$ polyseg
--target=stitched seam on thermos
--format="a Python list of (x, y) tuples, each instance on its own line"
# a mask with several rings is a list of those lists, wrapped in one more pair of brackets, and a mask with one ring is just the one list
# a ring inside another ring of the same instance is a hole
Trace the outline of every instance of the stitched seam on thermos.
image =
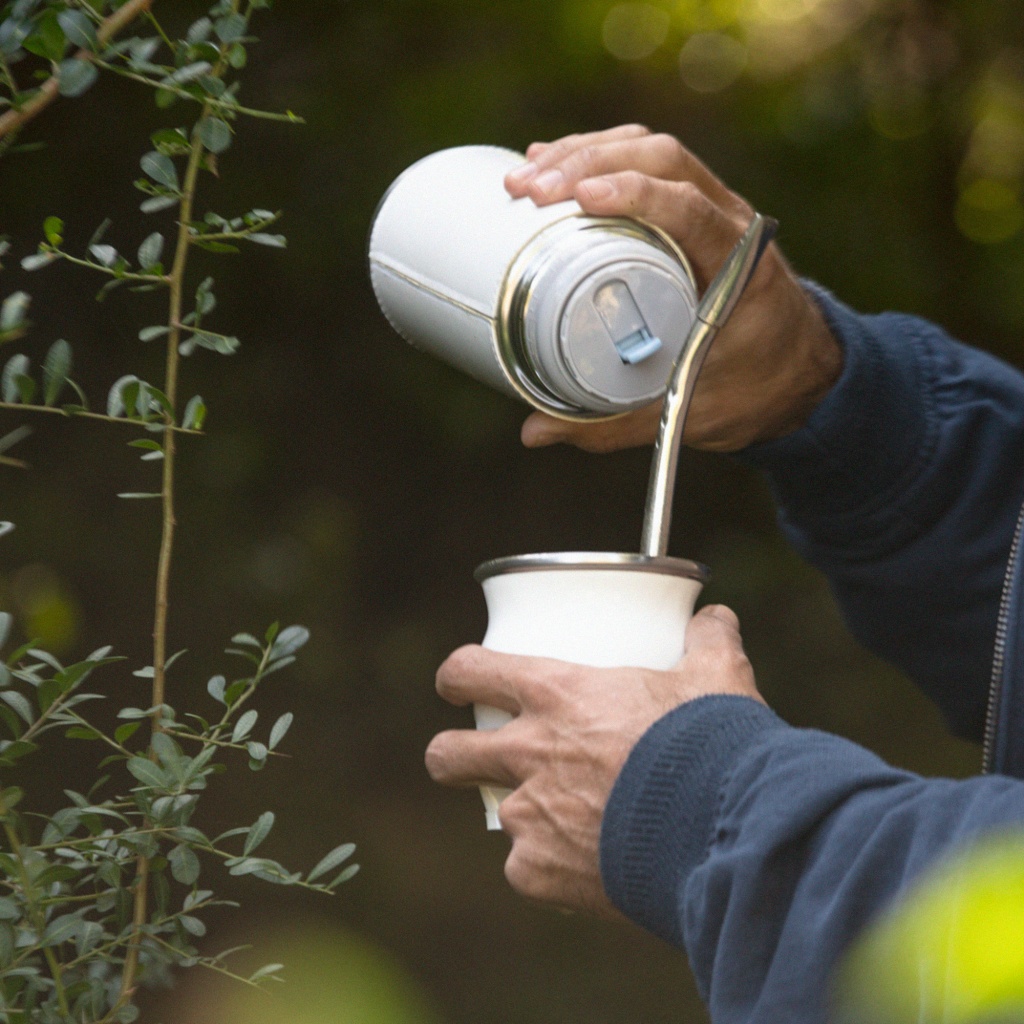
[(475, 306), (465, 297), (439, 287), (427, 283), (407, 269), (393, 261), (373, 255), (370, 260), (377, 268), (398, 278), (416, 289), (452, 305), (469, 314), (486, 320), (493, 324), (496, 319), (494, 315)]

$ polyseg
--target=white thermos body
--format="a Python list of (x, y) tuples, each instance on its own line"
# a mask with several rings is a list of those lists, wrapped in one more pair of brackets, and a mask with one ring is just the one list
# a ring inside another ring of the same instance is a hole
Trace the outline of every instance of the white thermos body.
[(464, 146), (437, 152), (417, 162), (397, 178), (381, 201), (371, 227), (369, 253), (371, 279), (379, 304), (395, 330), (413, 345), (444, 360), (490, 386), (556, 416), (573, 419), (608, 417), (647, 405), (663, 396), (675, 360), (694, 320), (697, 298), (693, 275), (682, 251), (659, 229), (631, 219), (588, 217), (573, 200), (539, 208), (528, 198), (513, 200), (503, 188), (504, 176), (524, 161), (522, 154), (491, 146)]

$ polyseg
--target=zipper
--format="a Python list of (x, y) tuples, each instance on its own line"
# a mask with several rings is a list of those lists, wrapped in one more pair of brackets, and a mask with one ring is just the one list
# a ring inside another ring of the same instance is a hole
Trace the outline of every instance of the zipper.
[(1001, 695), (1010, 600), (1016, 577), (1018, 553), (1024, 531), (1024, 507), (1022, 507), (1018, 517), (1009, 555), (1008, 564), (1004, 580), (997, 623), (982, 752), (982, 772), (989, 775), (993, 770), (996, 723)]

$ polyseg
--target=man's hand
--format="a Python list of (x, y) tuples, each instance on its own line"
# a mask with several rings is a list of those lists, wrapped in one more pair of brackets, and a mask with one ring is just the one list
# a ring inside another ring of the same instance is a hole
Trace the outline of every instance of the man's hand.
[[(694, 447), (730, 452), (789, 433), (801, 426), (840, 375), (842, 353), (817, 308), (800, 286), (775, 244), (766, 252), (739, 305), (711, 347), (700, 376), (686, 425), (685, 441)], [(506, 188), (514, 198), (528, 196), (539, 205), (574, 198), (586, 213), (598, 216), (631, 216), (661, 228), (677, 241), (690, 260), (701, 291), (706, 288), (749, 223), (754, 212), (742, 198), (732, 192), (674, 138), (630, 124), (598, 133), (569, 136), (551, 143), (535, 143), (527, 149), (528, 162), (507, 176)], [(591, 451), (608, 451), (653, 442), (661, 411), (659, 403), (623, 417), (596, 423), (571, 423), (536, 412), (524, 423), (523, 442), (532, 447), (565, 441)]]
[(585, 909), (606, 917), (619, 917), (605, 895), (599, 868), (600, 827), (610, 791), (630, 751), (646, 730), (663, 715), (684, 702), (710, 694), (742, 695), (760, 700), (749, 661), (744, 654), (736, 615), (724, 606), (708, 606), (694, 616), (687, 630), (685, 655), (676, 667), (666, 672), (630, 668), (596, 669), (554, 660), (499, 654), (474, 645), (458, 649), (437, 671), (437, 690), (443, 698), (459, 706), (477, 702), (499, 707), (517, 716), (495, 732), (464, 730), (444, 732), (435, 737), (426, 751), (426, 767), (436, 782), (462, 788), (489, 782), (515, 789), (501, 804), (501, 821), (513, 844), (504, 869), (511, 886), (524, 895), (572, 909)]

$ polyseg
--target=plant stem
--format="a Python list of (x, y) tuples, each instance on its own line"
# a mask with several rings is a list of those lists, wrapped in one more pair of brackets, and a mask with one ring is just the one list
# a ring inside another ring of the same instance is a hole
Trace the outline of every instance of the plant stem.
[[(190, 244), (190, 225), (197, 179), (204, 150), (197, 131), (193, 131), (192, 148), (184, 179), (179, 209), (179, 227), (169, 289), (168, 333), (164, 390), (170, 407), (165, 428), (162, 491), (162, 535), (158, 562), (155, 600), (153, 676), (151, 706), (163, 705), (166, 686), (166, 657), (170, 575), (176, 522), (174, 507), (175, 434), (176, 404), (184, 280)], [(146, 923), (148, 896), (149, 858), (140, 855), (137, 866), (132, 936), (126, 955), (118, 1003), (123, 1006), (131, 997), (136, 976), (143, 929)], [(159, 731), (158, 716), (154, 716), (153, 731)], [(150, 748), (150, 755), (155, 761), (155, 752)]]
[[(17, 131), (37, 116), (59, 96), (59, 75), (55, 74), (49, 77), (30, 100), (16, 109), (12, 109), (0, 117), (0, 140)], [(97, 46), (101, 47), (133, 21), (141, 14), (149, 9), (154, 0), (129, 0), (125, 4), (107, 18), (97, 31)], [(89, 50), (83, 47), (73, 56), (76, 60), (93, 60), (95, 55)]]

